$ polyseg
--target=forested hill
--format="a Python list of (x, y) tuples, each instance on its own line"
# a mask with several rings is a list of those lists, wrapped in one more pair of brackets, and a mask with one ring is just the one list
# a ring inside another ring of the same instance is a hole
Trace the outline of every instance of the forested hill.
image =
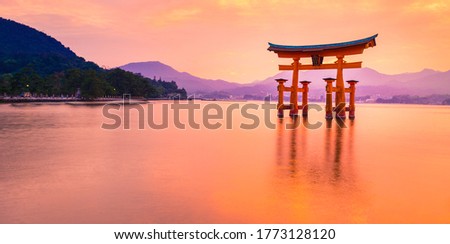
[(93, 69), (100, 69), (97, 65), (91, 62), (86, 62), (83, 58), (79, 57), (67, 47), (63, 46), (60, 42), (44, 33), (36, 30), (32, 28), (7, 19), (0, 18), (0, 60), (2, 61), (0, 67), (0, 73), (14, 73), (27, 66), (32, 66), (36, 72), (41, 75), (47, 75), (72, 68)]
[(93, 62), (87, 62), (55, 39), (42, 32), (14, 21), (5, 19), (0, 17), (0, 95), (15, 96), (28, 92), (36, 96), (73, 95), (80, 89), (83, 97), (89, 99), (106, 96), (120, 96), (125, 93), (140, 97), (157, 98), (178, 95), (186, 98), (186, 90), (178, 88), (177, 83), (147, 78), (140, 75), (118, 69), (106, 70), (101, 68)]
[(0, 52), (4, 54), (51, 54), (63, 56), (67, 58), (77, 58), (76, 54), (68, 48), (63, 46), (60, 42), (44, 33), (30, 27), (23, 25), (11, 20), (0, 18), (0, 34), (3, 36), (0, 40)]

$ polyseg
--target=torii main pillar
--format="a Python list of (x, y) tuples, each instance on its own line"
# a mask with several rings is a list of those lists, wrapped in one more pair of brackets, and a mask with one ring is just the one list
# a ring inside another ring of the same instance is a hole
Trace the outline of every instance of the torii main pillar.
[(299, 58), (294, 58), (293, 61), (294, 61), (292, 65), (293, 65), (293, 73), (292, 84), (290, 100), (290, 112), (289, 114), (291, 117), (298, 116), (298, 92), (299, 72)]
[(344, 56), (343, 55), (339, 55), (336, 62), (337, 64), (336, 87), (335, 95), (335, 105), (336, 117), (343, 119), (346, 117), (345, 110), (346, 105), (345, 100), (345, 91), (343, 73), (343, 67), (344, 59), (343, 61)]

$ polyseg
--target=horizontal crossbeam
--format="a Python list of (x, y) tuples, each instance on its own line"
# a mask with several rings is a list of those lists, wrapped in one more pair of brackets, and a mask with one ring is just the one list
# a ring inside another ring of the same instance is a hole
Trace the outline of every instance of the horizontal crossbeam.
[[(338, 68), (338, 64), (332, 63), (334, 64), (323, 64), (318, 66), (308, 65), (301, 65), (301, 63), (298, 67), (298, 70), (307, 70), (326, 69), (336, 69)], [(362, 62), (352, 62), (350, 63), (344, 63), (342, 64), (342, 68), (361, 68), (362, 66)], [(279, 70), (281, 71), (290, 70), (294, 70), (293, 65), (279, 65)]]

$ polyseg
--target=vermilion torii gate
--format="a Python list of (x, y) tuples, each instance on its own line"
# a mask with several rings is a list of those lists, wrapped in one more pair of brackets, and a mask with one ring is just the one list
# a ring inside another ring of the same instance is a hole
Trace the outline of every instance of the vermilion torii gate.
[[(277, 53), (279, 58), (292, 58), (294, 62), (290, 65), (279, 65), (279, 70), (293, 70), (292, 87), (284, 87), (285, 79), (277, 79), (279, 95), (278, 102), (278, 116), (283, 118), (283, 109), (290, 109), (289, 116), (297, 116), (300, 107), (304, 116), (307, 116), (308, 110), (308, 87), (309, 81), (301, 81), (302, 88), (298, 87), (300, 70), (331, 69), (336, 69), (337, 73), (336, 78), (323, 78), (327, 82), (326, 89), (326, 119), (332, 119), (332, 113), (333, 109), (332, 102), (332, 93), (335, 92), (335, 105), (336, 117), (342, 118), (346, 117), (345, 111), (349, 109), (349, 117), (354, 119), (355, 105), (355, 86), (358, 81), (353, 80), (347, 81), (350, 85), (349, 89), (344, 87), (343, 69), (348, 68), (361, 68), (362, 62), (355, 62), (349, 63), (344, 61), (344, 57), (350, 55), (362, 54), (364, 49), (376, 46), (375, 38), (379, 35), (377, 34), (370, 37), (362, 39), (347, 42), (327, 44), (296, 46), (280, 45), (269, 43), (268, 50)], [(289, 105), (284, 105), (283, 96), (285, 91), (291, 92)], [(335, 57), (338, 59), (333, 63), (323, 64), (324, 57)], [(350, 93), (350, 106), (346, 109), (345, 96), (345, 92)], [(311, 64), (303, 64), (299, 62), (303, 58), (311, 58)], [(302, 92), (302, 105), (298, 106), (298, 92)], [(333, 88), (333, 81), (336, 81), (336, 86)]]

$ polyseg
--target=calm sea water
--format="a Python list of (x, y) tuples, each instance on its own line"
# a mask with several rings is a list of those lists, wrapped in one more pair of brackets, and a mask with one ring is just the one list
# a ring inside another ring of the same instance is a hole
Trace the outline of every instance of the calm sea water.
[[(102, 117), (102, 106), (77, 106), (62, 104), (39, 105), (31, 104), (8, 105), (4, 104), (0, 106), (0, 223), (450, 223), (450, 107), (407, 105), (357, 105), (357, 117), (354, 121), (346, 120), (344, 129), (334, 120), (329, 124), (325, 123), (324, 112), (311, 111), (309, 118), (311, 123), (322, 122), (322, 127), (313, 130), (305, 128), (303, 119), (296, 120), (299, 126), (295, 129), (285, 129), (284, 125), (293, 123), (291, 118), (277, 119), (274, 110), (270, 117), (276, 128), (272, 130), (261, 124), (254, 130), (239, 129), (239, 124), (252, 122), (235, 111), (232, 115), (233, 129), (226, 129), (224, 120), (214, 120), (223, 123), (222, 128), (211, 130), (201, 124), (200, 129), (187, 128), (183, 130), (175, 128), (172, 124), (167, 129), (155, 130), (147, 126), (142, 130), (138, 129), (138, 113), (134, 110), (131, 115), (131, 129), (106, 130), (101, 128), (102, 123), (112, 123), (112, 120)], [(160, 121), (163, 102), (155, 102), (155, 115)], [(225, 111), (232, 103), (217, 102)], [(263, 118), (263, 109), (249, 111)], [(202, 122), (202, 115), (197, 111), (195, 121)], [(181, 119), (187, 122), (187, 113), (182, 113)], [(170, 113), (169, 122), (174, 119)]]

